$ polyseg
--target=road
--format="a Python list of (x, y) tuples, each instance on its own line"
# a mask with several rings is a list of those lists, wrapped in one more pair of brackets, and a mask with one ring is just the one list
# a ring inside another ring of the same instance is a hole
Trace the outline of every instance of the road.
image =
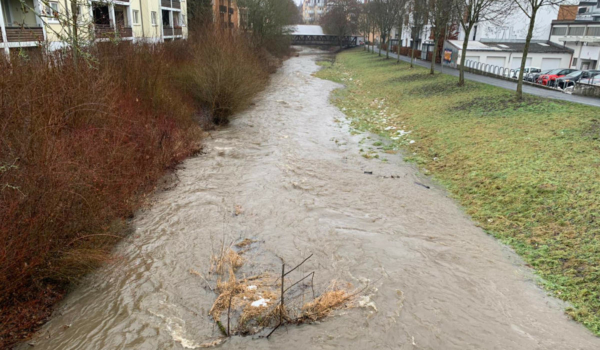
[[(539, 88), (527, 85), (523, 85), (523, 92), (529, 94), (546, 98), (568, 101), (591, 106), (600, 107), (600, 98), (588, 97), (585, 96), (571, 95), (556, 91)], [(465, 79), (495, 86), (515, 91), (518, 83), (501, 79), (465, 72)], [(446, 66), (443, 67), (443, 73), (458, 77), (459, 75), (459, 70)], [(423, 67), (430, 68), (431, 62), (415, 59), (413, 63)], [(410, 62), (410, 57), (400, 55), (400, 59), (406, 62)], [(442, 71), (442, 66), (437, 63), (435, 69), (438, 71)], [(390, 57), (396, 59), (397, 59), (397, 55), (390, 52)], [(381, 55), (385, 55), (384, 50)]]

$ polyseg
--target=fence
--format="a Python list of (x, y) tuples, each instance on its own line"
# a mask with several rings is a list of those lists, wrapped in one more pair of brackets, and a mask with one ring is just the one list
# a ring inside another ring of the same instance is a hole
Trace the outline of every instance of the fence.
[[(518, 74), (518, 70), (492, 65), (471, 60), (466, 59), (465, 62), (465, 68), (468, 68), (470, 70), (478, 71), (487, 75), (497, 76), (507, 78), (517, 78)], [(455, 63), (450, 65), (454, 67), (454, 68), (458, 68), (458, 63)]]
[(404, 56), (411, 56), (411, 52), (414, 51), (414, 57), (416, 58), (420, 58), (421, 56), (421, 50), (414, 50), (409, 47), (401, 47), (400, 50), (400, 54)]

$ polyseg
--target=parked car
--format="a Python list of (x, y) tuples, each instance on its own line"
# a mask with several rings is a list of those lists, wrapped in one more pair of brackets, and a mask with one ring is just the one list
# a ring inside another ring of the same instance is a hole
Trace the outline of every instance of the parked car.
[[(561, 78), (556, 79), (556, 83), (559, 88), (564, 89), (570, 86), (574, 86), (576, 83), (581, 82), (586, 83), (590, 83), (594, 80), (593, 77), (600, 74), (600, 70), (587, 70), (585, 71), (575, 71)], [(600, 77), (595, 79), (599, 85), (600, 83)]]
[[(541, 69), (536, 67), (525, 67), (523, 75), (525, 81), (525, 77), (529, 74), (533, 73), (537, 73), (541, 72)], [(518, 78), (520, 70), (520, 68), (517, 69), (510, 72), (512, 72), (511, 78), (516, 79)]]
[(600, 70), (591, 70), (587, 71), (584, 71), (580, 79), (579, 78), (579, 83), (586, 84), (600, 85)]
[(577, 70), (573, 69), (556, 69), (543, 75), (539, 76), (537, 82), (543, 85), (550, 86), (554, 86), (557, 78), (563, 77), (564, 76)]
[(549, 70), (545, 70), (535, 73), (530, 73), (525, 76), (524, 80), (527, 81), (534, 83), (537, 81), (538, 77), (542, 75), (547, 74), (553, 70), (551, 69)]

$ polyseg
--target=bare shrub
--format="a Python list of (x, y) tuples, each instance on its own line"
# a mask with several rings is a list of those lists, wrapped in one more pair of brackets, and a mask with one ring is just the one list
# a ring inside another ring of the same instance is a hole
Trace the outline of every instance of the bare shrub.
[(195, 35), (194, 44), (190, 48), (191, 63), (177, 73), (179, 82), (187, 88), (188, 93), (192, 95), (198, 104), (208, 106), (212, 115), (214, 124), (228, 124), (230, 115), (247, 107), (256, 93), (264, 88), (269, 80), (265, 65), (259, 59), (255, 50), (251, 48), (243, 36), (235, 32), (222, 31), (216, 28), (204, 29), (201, 35)]

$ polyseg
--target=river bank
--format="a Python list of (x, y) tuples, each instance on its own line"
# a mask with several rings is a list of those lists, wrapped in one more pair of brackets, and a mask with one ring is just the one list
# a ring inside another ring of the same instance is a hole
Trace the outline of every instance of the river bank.
[[(540, 282), (557, 297), (570, 303), (566, 313), (600, 335), (600, 302), (597, 297), (600, 292), (597, 267), (600, 263), (600, 247), (596, 238), (600, 231), (597, 220), (599, 207), (598, 196), (600, 192), (600, 130), (598, 122), (598, 108), (526, 95), (525, 101), (514, 101), (513, 92), (501, 88), (469, 81), (464, 88), (456, 87), (457, 78), (441, 74), (429, 75), (427, 69), (419, 67), (412, 69), (404, 62), (400, 63), (357, 50), (339, 54), (335, 64), (319, 72), (320, 77), (343, 83), (347, 88), (334, 93), (336, 105), (347, 112), (354, 129), (372, 131), (390, 141), (389, 149), (407, 151), (408, 160), (418, 165), (425, 173), (433, 175), (459, 202), (480, 227), (515, 249), (542, 278)], [(365, 149), (364, 155), (369, 157), (369, 150)]]
[(225, 32), (211, 25), (192, 31), (190, 39), (156, 44), (117, 42), (85, 48), (85, 54), (77, 60), (68, 52), (55, 52), (29, 57), (24, 53), (10, 60), (0, 56), (0, 66), (4, 74), (0, 87), (0, 349), (27, 337), (47, 319), (56, 303), (89, 272), (113, 259), (111, 253), (116, 244), (130, 233), (129, 221), (134, 211), (147, 204), (150, 193), (163, 185), (158, 181), (186, 158), (199, 152), (204, 131), (214, 128), (216, 124), (226, 124), (231, 115), (247, 107), (254, 96), (267, 85), (269, 73), (280, 62), (263, 49), (252, 46), (244, 34)]
[(197, 273), (204, 274), (209, 269), (211, 253), (221, 242), (248, 239), (263, 242), (264, 249), (292, 266), (313, 253), (300, 272), (316, 271), (315, 284), (320, 294), (332, 279), (374, 288), (365, 307), (341, 311), (322, 323), (279, 330), (268, 340), (234, 336), (221, 347), (233, 349), (286, 348), (292, 343), (304, 348), (489, 349), (551, 349), (556, 348), (597, 349), (600, 343), (589, 332), (563, 315), (563, 304), (545, 295), (533, 282), (533, 276), (514, 253), (476, 227), (454, 202), (397, 154), (387, 154), (387, 162), (361, 156), (359, 149), (385, 141), (351, 133), (344, 114), (329, 102), (329, 94), (343, 85), (313, 77), (322, 58), (320, 51), (306, 50), (286, 61), (248, 111), (238, 114), (229, 127), (215, 132), (205, 141), (204, 154), (184, 161), (177, 173), (177, 186), (156, 196), (151, 207), (138, 213), (132, 223), (135, 232), (121, 243), (115, 253), (115, 262), (99, 270), (61, 303), (51, 321), (33, 339), (36, 349), (92, 349), (109, 348), (164, 349), (197, 348), (221, 334), (207, 314), (216, 296)]

